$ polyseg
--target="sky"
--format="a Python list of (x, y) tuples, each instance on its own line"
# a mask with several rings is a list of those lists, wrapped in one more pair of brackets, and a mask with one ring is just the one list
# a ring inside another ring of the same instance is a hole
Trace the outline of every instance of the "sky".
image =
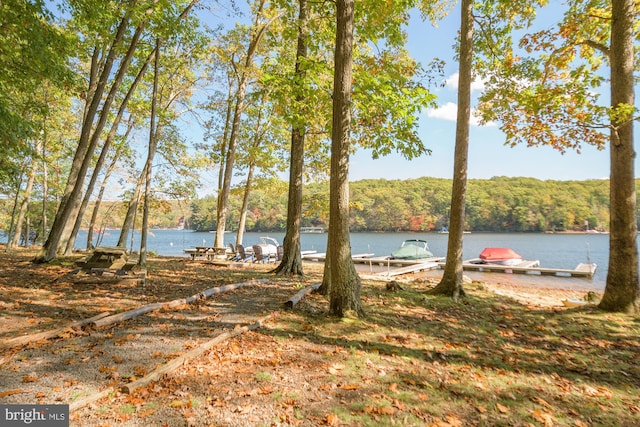
[[(407, 179), (425, 176), (444, 178), (453, 178), (453, 158), (455, 142), (455, 123), (457, 99), (457, 64), (454, 58), (453, 46), (460, 22), (459, 13), (458, 8), (434, 29), (429, 22), (423, 22), (417, 17), (413, 18), (408, 28), (409, 40), (408, 48), (414, 58), (427, 65), (434, 56), (446, 61), (447, 85), (436, 90), (438, 108), (423, 111), (420, 118), (419, 133), (426, 146), (432, 150), (432, 154), (408, 161), (398, 154), (372, 160), (369, 152), (361, 150), (350, 158), (350, 181), (381, 178), (392, 179)], [(609, 149), (599, 150), (591, 146), (584, 146), (580, 155), (573, 151), (563, 154), (548, 147), (533, 147), (519, 146), (512, 148), (504, 145), (505, 137), (496, 125), (479, 127), (471, 121), (468, 166), (468, 179), (488, 179), (495, 176), (530, 177), (545, 180), (572, 180), (605, 179), (609, 177)], [(471, 97), (478, 94), (480, 85), (476, 85)]]
[[(457, 79), (458, 65), (454, 57), (454, 43), (460, 24), (459, 5), (456, 9), (434, 27), (430, 22), (423, 22), (417, 13), (412, 17), (408, 30), (408, 49), (412, 56), (425, 65), (436, 57), (446, 62), (445, 73), (447, 84), (443, 87), (430, 89), (436, 92), (438, 108), (423, 111), (419, 119), (419, 135), (427, 147), (431, 150), (431, 154), (408, 160), (397, 153), (373, 160), (370, 151), (361, 149), (350, 157), (349, 181), (367, 179), (407, 179), (423, 177), (452, 178), (457, 104)], [(581, 180), (609, 178), (610, 164), (608, 149), (599, 150), (592, 146), (583, 146), (581, 152), (569, 151), (563, 154), (547, 146), (529, 147), (522, 145), (514, 147), (504, 146), (505, 137), (496, 124), (489, 126), (479, 126), (471, 119), (468, 165), (468, 179), (488, 179), (496, 176), (519, 177), (529, 177), (545, 180)], [(541, 25), (549, 27), (561, 16), (563, 2), (554, 0), (539, 14)], [(481, 84), (474, 84), (472, 97), (480, 95)], [(211, 176), (211, 188), (218, 177)]]

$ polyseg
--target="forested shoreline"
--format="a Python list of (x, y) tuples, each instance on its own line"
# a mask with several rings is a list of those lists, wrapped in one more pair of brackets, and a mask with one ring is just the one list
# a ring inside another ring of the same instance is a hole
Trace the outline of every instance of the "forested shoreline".
[[(513, 232), (574, 231), (595, 230), (606, 231), (609, 223), (609, 180), (563, 181), (516, 177), (495, 177), (490, 179), (472, 179), (468, 182), (466, 210), (466, 229), (472, 231)], [(351, 231), (437, 231), (448, 226), (452, 179), (423, 177), (409, 180), (392, 180), (380, 179), (355, 181), (350, 184)], [(284, 231), (286, 220), (286, 186), (273, 184), (253, 190), (250, 196), (246, 231)], [(329, 189), (327, 182), (306, 185), (304, 193), (302, 226), (328, 226)], [(187, 219), (187, 227), (199, 231), (215, 229), (215, 197), (206, 197), (191, 202), (191, 214)], [(238, 222), (242, 197), (230, 198), (228, 227), (231, 231)]]
[[(466, 209), (466, 229), (470, 231), (509, 232), (580, 231), (591, 230), (608, 231), (609, 217), (609, 180), (559, 181), (517, 177), (495, 177), (490, 179), (469, 179)], [(452, 179), (423, 177), (418, 179), (398, 180), (376, 179), (355, 181), (350, 184), (351, 230), (355, 232), (439, 231), (448, 224)], [(207, 196), (192, 200), (166, 200), (152, 204), (151, 228), (174, 228), (181, 226), (197, 231), (215, 230), (216, 196)], [(285, 181), (271, 181), (267, 184), (253, 189), (249, 197), (246, 231), (286, 231), (287, 194)], [(303, 213), (302, 226), (328, 227), (329, 182), (308, 184), (303, 191)], [(97, 220), (97, 228), (120, 228), (126, 211), (126, 203), (104, 201)], [(230, 198), (228, 229), (236, 231), (242, 203), (242, 193), (236, 188)], [(10, 208), (9, 203), (4, 203), (4, 220), (8, 225)], [(39, 204), (33, 201), (31, 209), (37, 219)], [(85, 229), (89, 222), (83, 221)]]

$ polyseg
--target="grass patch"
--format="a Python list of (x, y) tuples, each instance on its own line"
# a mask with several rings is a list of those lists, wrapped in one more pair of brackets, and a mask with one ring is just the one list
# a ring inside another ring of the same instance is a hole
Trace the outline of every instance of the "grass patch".
[(543, 308), (535, 309), (487, 292), (483, 286), (468, 286), (469, 297), (455, 304), (451, 299), (426, 295), (427, 285), (413, 284), (398, 292), (387, 292), (382, 283), (363, 283), (363, 303), (367, 316), (362, 320), (339, 321), (326, 316), (326, 300), (319, 296), (307, 297), (295, 311), (283, 314), (276, 327), (269, 332), (275, 336), (332, 346), (334, 350), (323, 355), (327, 368), (325, 393), (332, 395), (330, 407), (324, 408), (323, 419), (327, 422), (372, 426), (385, 425), (420, 425), (444, 421), (452, 425), (633, 425), (640, 417), (640, 400), (636, 391), (640, 386), (640, 326), (636, 318), (618, 314), (603, 313), (594, 308), (555, 310)]

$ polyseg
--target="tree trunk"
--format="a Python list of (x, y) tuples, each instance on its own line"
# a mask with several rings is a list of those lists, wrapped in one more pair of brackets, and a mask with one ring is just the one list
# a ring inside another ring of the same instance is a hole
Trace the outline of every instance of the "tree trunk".
[(47, 213), (48, 187), (48, 169), (46, 157), (46, 147), (47, 135), (45, 130), (45, 135), (43, 139), (42, 148), (42, 168), (43, 172), (42, 177), (42, 214), (41, 227), (43, 243), (46, 238), (48, 228)]
[[(225, 165), (223, 183), (221, 190), (218, 195), (217, 205), (216, 226), (216, 233), (214, 247), (224, 247), (224, 234), (226, 227), (226, 223), (228, 204), (228, 199), (230, 192), (237, 144), (241, 117), (244, 107), (247, 83), (247, 78), (243, 73), (238, 88), (230, 137), (225, 158)], [(251, 63), (248, 59), (247, 63)]]
[(152, 171), (153, 160), (155, 156), (159, 134), (159, 130), (160, 126), (156, 124), (157, 118), (158, 81), (159, 77), (159, 62), (161, 41), (157, 38), (155, 47), (156, 53), (154, 67), (154, 74), (150, 123), (148, 155), (145, 167), (146, 171), (143, 216), (141, 231), (141, 236), (140, 253), (138, 265), (146, 267), (147, 251), (148, 219), (150, 206)]
[[(116, 169), (117, 162), (119, 158), (122, 145), (116, 151), (109, 166), (108, 166), (97, 196), (95, 202), (91, 217), (88, 226), (86, 246), (86, 249), (92, 249), (93, 245), (93, 230), (96, 225), (99, 211), (110, 176)], [(128, 134), (133, 128), (131, 123), (127, 133)]]
[(102, 132), (110, 115), (109, 113), (126, 75), (127, 71), (136, 51), (139, 40), (146, 25), (146, 20), (143, 20), (136, 29), (126, 53), (122, 59), (108, 94), (104, 102), (92, 135), (89, 144), (87, 152), (81, 166), (76, 183), (65, 207), (67, 220), (63, 226), (59, 246), (57, 253), (67, 253), (69, 240), (73, 238), (73, 232), (77, 217), (81, 214), (81, 206), (82, 204), (84, 183), (95, 152), (101, 137)]
[(241, 73), (238, 86), (238, 90), (226, 157), (223, 185), (218, 195), (217, 212), (216, 218), (217, 222), (216, 226), (215, 247), (224, 247), (224, 234), (225, 230), (229, 196), (234, 165), (236, 148), (239, 136), (241, 116), (245, 107), (245, 102), (246, 90), (248, 83), (248, 75), (249, 71), (253, 66), (253, 58), (266, 30), (274, 20), (278, 19), (279, 15), (273, 18), (261, 27), (258, 27), (257, 22), (264, 8), (265, 0), (261, 0), (256, 12), (256, 20), (252, 26), (251, 35), (252, 35), (247, 52), (244, 69)]
[[(140, 69), (118, 109), (116, 116), (113, 121), (111, 128), (106, 138), (100, 154), (95, 166), (77, 215), (73, 230), (67, 244), (65, 254), (70, 254), (74, 247), (77, 234), (81, 226), (81, 222), (91, 197), (96, 182), (99, 174), (103, 166), (112, 143), (115, 137), (118, 128), (126, 109), (128, 103), (145, 74), (148, 67), (157, 51), (155, 48), (148, 56), (146, 60)], [(87, 239), (88, 247), (92, 239), (91, 232), (92, 223), (89, 227), (90, 232)], [(127, 135), (132, 129), (131, 124), (128, 128)]]
[(246, 225), (246, 220), (249, 203), (249, 199), (253, 178), (255, 167), (255, 162), (251, 162), (247, 176), (246, 181), (245, 188), (242, 205), (240, 213), (240, 219), (238, 224), (238, 228), (236, 238), (236, 244), (243, 244), (243, 238), (244, 232)]
[[(603, 310), (640, 313), (640, 288), (638, 270), (636, 200), (634, 166), (635, 157), (632, 114), (612, 123), (610, 142), (611, 169), (610, 184), (610, 256), (605, 291), (599, 306)], [(634, 106), (634, 19), (635, 15), (634, 0), (612, 0), (611, 50), (611, 106), (615, 108), (622, 105)]]
[[(284, 251), (282, 260), (273, 272), (277, 274), (302, 276), (304, 273), (302, 264), (300, 234), (302, 214), (303, 180), (305, 132), (305, 125), (301, 123), (295, 123), (292, 129), (290, 157), (290, 167), (286, 232), (283, 244)], [(308, 35), (308, 5), (307, 0), (299, 0), (298, 37), (294, 81), (303, 86), (306, 76), (306, 72), (301, 66), (301, 60), (307, 58), (307, 49), (306, 42)], [(298, 94), (295, 99), (298, 105), (304, 102), (304, 95)]]
[[(37, 163), (32, 161), (31, 164), (31, 169), (28, 177), (26, 186), (21, 204), (17, 214), (15, 226), (15, 232), (8, 244), (9, 247), (19, 246), (24, 221), (27, 214), (36, 174)], [(27, 242), (29, 237), (27, 233), (26, 238)]]
[(12, 238), (17, 232), (18, 236), (22, 230), (16, 230), (15, 226), (15, 222), (16, 214), (18, 207), (20, 194), (24, 173), (21, 171), (20, 177), (17, 180), (16, 185), (15, 196), (13, 202), (12, 210), (11, 214), (11, 218), (8, 235), (8, 243), (6, 249), (7, 252), (10, 252), (12, 248), (11, 241), (12, 243)]
[(129, 231), (135, 228), (135, 218), (138, 208), (142, 190), (142, 185), (144, 184), (146, 175), (146, 164), (138, 179), (123, 222), (117, 245), (119, 247), (126, 247), (129, 235)]
[[(74, 157), (64, 193), (57, 211), (51, 230), (39, 256), (34, 260), (38, 262), (48, 262), (55, 258), (65, 235), (65, 228), (70, 221), (71, 215), (74, 209), (72, 205), (76, 203), (81, 193), (81, 185), (78, 185), (78, 181), (85, 174), (88, 163), (86, 159), (91, 156), (90, 147), (92, 131), (94, 127), (94, 119), (97, 113), (115, 60), (117, 51), (125, 35), (131, 13), (129, 10), (121, 20), (108, 54), (101, 76), (97, 80), (96, 87), (84, 117), (77, 150)], [(106, 108), (103, 104), (103, 113), (107, 114)]]
[(227, 99), (227, 105), (224, 129), (220, 146), (220, 159), (218, 181), (218, 194), (220, 194), (224, 185), (224, 180), (227, 150), (228, 145), (227, 143), (231, 125), (231, 120), (233, 109), (233, 83), (231, 78), (229, 78), (229, 89)]
[(354, 0), (337, 0), (337, 15), (333, 104), (332, 136), (330, 177), (330, 220), (328, 240), (331, 277), (329, 311), (332, 316), (344, 317), (350, 310), (360, 317), (364, 314), (360, 299), (361, 283), (351, 256), (349, 228), (349, 184), (348, 180), (349, 164), (352, 78), (352, 58), (354, 15)]
[(467, 177), (470, 114), (473, 44), (473, 0), (463, 0), (461, 6), (461, 25), (458, 97), (458, 104), (453, 179), (449, 226), (448, 245), (445, 269), (441, 281), (430, 293), (451, 296), (456, 300), (465, 294), (462, 281), (463, 277), (462, 257)]

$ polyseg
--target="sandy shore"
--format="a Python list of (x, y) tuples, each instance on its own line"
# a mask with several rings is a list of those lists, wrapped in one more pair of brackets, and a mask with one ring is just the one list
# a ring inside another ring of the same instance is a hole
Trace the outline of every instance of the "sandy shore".
[[(472, 272), (464, 272), (466, 282), (481, 283), (487, 290), (499, 295), (510, 297), (519, 302), (534, 307), (548, 307), (565, 308), (562, 301), (568, 299), (575, 299), (582, 300), (590, 290), (602, 295), (602, 290), (596, 288), (589, 279), (546, 276), (511, 274)], [(432, 270), (388, 278), (406, 282), (410, 282), (414, 280), (426, 280), (436, 283), (442, 278), (443, 270)], [(384, 268), (378, 271), (370, 271), (368, 266), (357, 266), (358, 271), (364, 277), (380, 280), (376, 273), (384, 272)]]

